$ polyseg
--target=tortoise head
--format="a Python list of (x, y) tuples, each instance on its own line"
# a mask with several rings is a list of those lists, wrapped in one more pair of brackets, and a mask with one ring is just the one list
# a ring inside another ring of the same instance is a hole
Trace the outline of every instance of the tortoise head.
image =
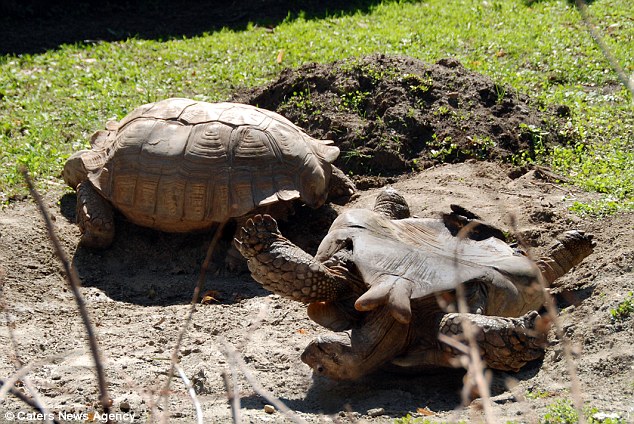
[(74, 189), (83, 181), (87, 180), (88, 176), (88, 171), (83, 157), (90, 154), (91, 150), (83, 150), (73, 154), (66, 162), (62, 174), (63, 179), (68, 185)]
[(338, 333), (319, 336), (307, 346), (301, 356), (301, 360), (313, 369), (315, 375), (326, 377), (335, 380), (356, 380), (365, 373), (359, 367), (360, 358), (353, 354), (349, 333)]
[(340, 151), (337, 147), (319, 142), (310, 143), (313, 154), (306, 155), (299, 179), (300, 185), (300, 198), (309, 206), (315, 208), (319, 207), (325, 203), (328, 196), (333, 167), (331, 165), (338, 156)]

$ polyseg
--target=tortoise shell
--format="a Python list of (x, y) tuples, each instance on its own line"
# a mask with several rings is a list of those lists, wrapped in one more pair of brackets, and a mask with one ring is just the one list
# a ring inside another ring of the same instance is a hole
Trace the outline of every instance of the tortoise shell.
[(81, 156), (89, 180), (101, 195), (108, 200), (130, 220), (136, 224), (172, 232), (181, 232), (208, 228), (215, 223), (244, 215), (258, 207), (299, 198), (309, 206), (318, 207), (325, 202), (332, 170), (331, 164), (338, 156), (340, 150), (328, 141), (316, 140), (281, 115), (248, 105), (235, 103), (207, 103), (178, 97), (140, 106), (119, 122), (109, 122), (106, 130), (99, 131), (92, 136), (92, 149)]

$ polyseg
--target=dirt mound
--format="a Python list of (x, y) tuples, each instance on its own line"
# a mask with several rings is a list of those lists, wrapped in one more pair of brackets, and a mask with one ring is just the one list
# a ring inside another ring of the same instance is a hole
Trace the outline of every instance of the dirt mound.
[(496, 83), (488, 77), (469, 71), (454, 59), (443, 59), (432, 65), (413, 58), (380, 54), (325, 64), (308, 64), (299, 68), (284, 70), (278, 79), (265, 86), (236, 94), (232, 100), (251, 104), (279, 112), (304, 128), (314, 137), (333, 140), (343, 151), (336, 165), (356, 175), (374, 175), (393, 176), (442, 162), (460, 162), (469, 158), (484, 159), (519, 160), (531, 157), (551, 144), (563, 141), (557, 127), (561, 118), (570, 112), (563, 106), (544, 113), (538, 104), (510, 87)]

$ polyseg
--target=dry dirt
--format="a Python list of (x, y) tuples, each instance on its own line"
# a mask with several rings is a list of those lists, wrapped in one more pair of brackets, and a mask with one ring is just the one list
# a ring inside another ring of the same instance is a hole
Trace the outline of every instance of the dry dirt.
[[(393, 183), (411, 203), (413, 212), (425, 217), (447, 209), (452, 201), (468, 207), (494, 223), (509, 229), (509, 217), (515, 216), (518, 233), (533, 243), (536, 254), (560, 231), (576, 227), (596, 234), (597, 247), (594, 254), (560, 281), (568, 295), (560, 319), (578, 353), (575, 359), (584, 399), (601, 410), (633, 418), (633, 320), (612, 324), (608, 308), (614, 308), (634, 287), (632, 272), (634, 237), (631, 214), (599, 220), (583, 220), (565, 211), (571, 201), (588, 198), (587, 194), (543, 180), (533, 171), (512, 180), (505, 168), (495, 163), (474, 162), (434, 167)], [(305, 345), (323, 330), (307, 319), (303, 305), (268, 294), (246, 275), (208, 277), (204, 288), (219, 291), (219, 302), (199, 306), (180, 351), (181, 365), (196, 388), (206, 422), (230, 422), (231, 416), (221, 374), (233, 370), (223, 353), (227, 345), (237, 346), (250, 372), (268, 390), (309, 422), (348, 421), (342, 411), (350, 411), (350, 417), (384, 423), (425, 406), (440, 420), (477, 419), (482, 415), (477, 407), (460, 407), (461, 372), (442, 372), (438, 374), (406, 377), (381, 373), (351, 384), (312, 379), (310, 369), (298, 359)], [(53, 190), (45, 195), (59, 236), (83, 280), (82, 292), (96, 327), (115, 411), (131, 411), (135, 422), (148, 420), (153, 401), (166, 377), (170, 353), (187, 312), (190, 299), (209, 235), (169, 235), (134, 227), (121, 220), (115, 246), (104, 252), (89, 252), (77, 247), (79, 231), (66, 217), (73, 196), (63, 197), (60, 205), (60, 191)], [(1, 331), (0, 374), (6, 379), (17, 370), (16, 358), (31, 367), (26, 377), (37, 388), (45, 404), (54, 411), (91, 411), (97, 400), (97, 388), (82, 324), (34, 203), (23, 200), (1, 211), (0, 261), (5, 272), (3, 294), (6, 310)], [(499, 419), (533, 422), (556, 397), (569, 398), (570, 380), (560, 343), (553, 338), (543, 362), (531, 363), (520, 374), (494, 373), (493, 390), (495, 411)], [(238, 375), (243, 417), (250, 422), (282, 422), (280, 413), (269, 415), (262, 410), (267, 401), (254, 392), (239, 370), (232, 368)], [(194, 408), (181, 379), (174, 379), (168, 413), (171, 422), (193, 422)], [(10, 395), (0, 407), (3, 413), (28, 410)], [(377, 189), (363, 191), (352, 206), (370, 206)], [(548, 394), (547, 398), (519, 401), (526, 390)], [(518, 385), (512, 392), (504, 384), (509, 379)], [(9, 327), (16, 344), (9, 340)], [(369, 417), (368, 412), (382, 415)]]
[[(360, 173), (369, 162), (356, 163), (348, 130), (329, 134), (348, 156), (340, 164), (347, 173), (353, 171), (360, 188), (359, 196), (345, 207), (370, 207), (381, 185), (389, 183), (402, 192), (418, 216), (434, 216), (456, 202), (525, 240), (537, 256), (558, 233), (575, 227), (595, 234), (596, 252), (558, 282), (557, 294), (561, 323), (575, 350), (574, 360), (584, 401), (606, 413), (617, 413), (628, 422), (634, 422), (634, 319), (613, 323), (609, 312), (634, 291), (634, 215), (623, 214), (602, 219), (576, 217), (566, 208), (576, 200), (589, 201), (593, 195), (562, 184), (541, 169), (520, 169), (501, 164), (499, 159), (530, 150), (530, 140), (515, 138), (509, 126), (507, 144), (502, 140), (481, 155), (498, 161), (452, 158), (466, 162), (439, 165), (429, 154), (429, 140), (399, 151), (386, 143), (393, 169), (374, 172), (383, 161), (372, 159), (372, 149), (363, 150), (365, 158), (378, 166)], [(434, 421), (483, 421), (479, 400), (461, 407), (462, 371), (439, 370), (436, 374), (408, 376), (379, 373), (353, 383), (340, 383), (314, 378), (299, 357), (307, 343), (324, 330), (307, 319), (304, 306), (268, 293), (246, 274), (224, 271), (223, 258), (233, 229), (228, 230), (204, 285), (217, 299), (198, 306), (179, 352), (180, 365), (194, 386), (206, 422), (231, 422), (232, 418), (222, 374), (236, 375), (244, 422), (285, 422), (283, 414), (264, 412), (266, 401), (244, 377), (246, 369), (263, 387), (308, 422), (389, 422), (408, 413), (422, 416), (418, 409), (426, 407)], [(102, 353), (114, 412), (123, 413), (121, 422), (144, 422), (164, 416), (171, 422), (195, 422), (196, 411), (181, 377), (173, 380), (168, 405), (154, 406), (166, 378), (170, 356), (183, 323), (211, 234), (167, 234), (135, 226), (118, 217), (115, 244), (105, 251), (91, 251), (78, 247), (79, 231), (74, 222), (74, 196), (59, 185), (44, 193), (47, 207), (55, 219), (55, 230), (82, 280), (82, 292), (95, 326)], [(0, 267), (3, 271), (2, 299), (5, 306), (0, 328), (0, 375), (5, 381), (23, 365), (29, 364), (19, 384), (35, 386), (44, 404), (54, 412), (87, 413), (95, 410), (99, 393), (83, 326), (35, 204), (30, 199), (14, 202), (0, 211)], [(571, 378), (560, 341), (552, 333), (544, 360), (530, 363), (519, 374), (493, 372), (492, 390), (495, 421), (536, 422), (557, 398), (570, 398)], [(415, 102), (413, 116), (437, 133), (454, 131), (456, 140), (462, 140), (451, 120), (468, 112), (477, 117), (469, 120), (470, 133), (496, 138), (494, 120), (540, 125), (562, 118), (540, 112), (519, 95), (509, 96), (508, 110), (485, 95), (471, 102), (454, 93), (455, 88), (432, 83), (433, 102)], [(401, 145), (420, 136), (414, 131), (397, 133), (401, 121), (385, 119), (385, 114), (410, 94), (396, 78), (378, 83), (391, 104), (382, 109), (343, 110), (338, 103), (324, 101), (320, 114), (338, 121), (358, 125), (366, 135), (372, 133), (361, 118), (386, 125), (387, 134), (392, 127)], [(316, 212), (300, 207), (280, 230), (312, 253), (341, 206), (328, 206)], [(482, 83), (495, 93), (495, 85), (456, 66), (434, 65), (423, 69), (420, 64), (399, 59), (387, 65), (402, 64), (417, 82), (424, 76), (439, 81)], [(0, 422), (7, 422), (8, 413), (26, 412), (29, 408), (10, 395), (0, 405)], [(314, 135), (323, 134), (333, 120), (320, 123), (301, 122)], [(271, 109), (285, 108), (289, 115), (300, 113), (281, 96)], [(234, 347), (246, 364), (240, 368), (225, 354)], [(343, 98), (335, 79), (328, 88)], [(242, 93), (244, 100), (255, 102), (255, 97)], [(425, 162), (425, 166), (413, 166), (415, 158)], [(323, 99), (329, 99), (327, 90), (322, 87)], [(524, 399), (527, 392), (540, 395)], [(470, 143), (459, 145), (464, 153)]]

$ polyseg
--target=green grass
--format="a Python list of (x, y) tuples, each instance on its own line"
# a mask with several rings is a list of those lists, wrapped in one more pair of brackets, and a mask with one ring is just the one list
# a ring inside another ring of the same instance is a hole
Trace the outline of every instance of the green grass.
[[(88, 144), (89, 136), (109, 119), (119, 119), (140, 104), (176, 95), (209, 101), (225, 100), (237, 87), (260, 85), (275, 78), (282, 67), (295, 67), (310, 61), (325, 62), (377, 52), (405, 54), (431, 62), (452, 55), (465, 65), (537, 98), (545, 105), (566, 104), (573, 113), (566, 131), (574, 133), (579, 143), (559, 148), (539, 158), (587, 189), (604, 194), (597, 204), (574, 206), (581, 213), (608, 213), (621, 210), (634, 210), (634, 119), (632, 98), (622, 86), (588, 33), (578, 13), (569, 2), (544, 0), (530, 5), (523, 1), (430, 0), (421, 2), (391, 2), (378, 5), (367, 12), (309, 20), (301, 16), (289, 17), (272, 31), (252, 25), (243, 31), (223, 30), (192, 38), (158, 41), (134, 39), (110, 43), (66, 45), (44, 54), (0, 57), (0, 203), (25, 190), (17, 168), (24, 164), (41, 184), (60, 182), (59, 173), (68, 154)], [(597, 0), (588, 8), (598, 29), (628, 75), (634, 73), (634, 23), (629, 0)], [(351, 108), (362, 99), (362, 94), (349, 99)], [(275, 60), (282, 49), (284, 53), (281, 65)]]
[(626, 320), (634, 314), (634, 293), (630, 291), (624, 300), (618, 304), (616, 308), (610, 308), (609, 312), (613, 321), (618, 322), (622, 322)]
[[(568, 399), (559, 399), (548, 406), (547, 411), (540, 421), (540, 424), (575, 424), (579, 422), (579, 415), (573, 406), (572, 402)], [(609, 414), (601, 412), (596, 408), (586, 405), (583, 409), (583, 414), (586, 422), (590, 424), (625, 424), (627, 421), (618, 414)]]

